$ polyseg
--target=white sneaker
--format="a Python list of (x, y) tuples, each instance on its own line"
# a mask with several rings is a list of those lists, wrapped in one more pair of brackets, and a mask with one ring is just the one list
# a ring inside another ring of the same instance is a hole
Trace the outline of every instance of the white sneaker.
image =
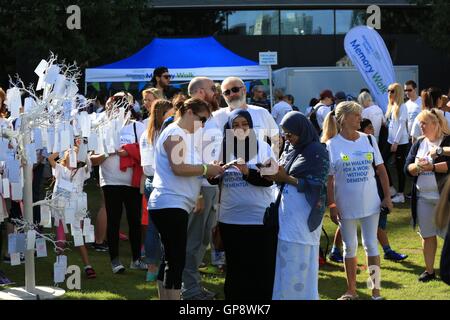
[(405, 201), (405, 199), (403, 193), (398, 193), (390, 200), (394, 203), (404, 203)]
[(112, 263), (112, 272), (115, 274), (120, 274), (124, 273), (125, 269), (125, 267), (119, 262), (115, 262), (117, 263)]
[(139, 260), (133, 261), (130, 264), (130, 269), (134, 269), (147, 270), (148, 266), (142, 260), (138, 259)]
[(397, 193), (397, 192), (394, 186), (390, 186), (390, 193), (391, 197), (394, 197)]

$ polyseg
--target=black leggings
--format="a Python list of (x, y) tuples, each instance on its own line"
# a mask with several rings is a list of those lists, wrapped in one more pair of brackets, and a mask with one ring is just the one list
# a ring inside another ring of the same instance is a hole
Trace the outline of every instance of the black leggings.
[(224, 245), (227, 267), (225, 283), (224, 287), (225, 299), (230, 300), (271, 300), (272, 296), (275, 268), (277, 240), (277, 235), (272, 231), (261, 225), (240, 225), (219, 223), (219, 227)]
[(164, 249), (164, 255), (159, 269), (158, 280), (163, 281), (164, 288), (169, 289), (181, 289), (182, 281), (182, 275), (185, 264), (187, 238), (188, 212), (179, 208), (168, 208), (164, 209), (151, 210), (149, 215), (159, 232)]
[[(403, 193), (405, 186), (405, 180), (406, 176), (403, 170), (410, 147), (409, 143), (405, 144), (398, 145), (397, 150), (395, 153), (395, 166), (397, 171), (398, 183), (398, 192)], [(390, 158), (394, 153), (390, 152), (392, 144), (387, 143), (384, 150), (382, 154), (383, 159), (388, 174), (390, 186), (394, 185), (393, 184), (390, 172), (389, 173), (389, 168), (388, 162)]]
[(142, 202), (141, 195), (138, 188), (126, 186), (120, 186), (108, 185), (102, 187), (104, 196), (107, 216), (107, 239), (109, 248), (109, 252), (111, 261), (119, 257), (119, 239), (120, 223), (124, 204), (126, 213), (129, 228), (129, 237), (133, 261), (140, 259), (141, 235), (141, 210)]

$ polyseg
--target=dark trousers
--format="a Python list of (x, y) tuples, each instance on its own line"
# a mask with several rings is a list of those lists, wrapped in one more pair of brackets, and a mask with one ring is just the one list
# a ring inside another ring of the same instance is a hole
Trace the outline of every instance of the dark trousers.
[(182, 275), (185, 264), (187, 238), (188, 212), (182, 209), (176, 208), (169, 208), (165, 209), (151, 210), (151, 214), (149, 215), (159, 232), (164, 249), (164, 255), (159, 269), (158, 280), (163, 281), (164, 288), (169, 289), (181, 289), (182, 281)]
[(140, 259), (141, 235), (141, 196), (138, 188), (126, 186), (119, 186), (109, 185), (102, 187), (104, 195), (107, 218), (107, 239), (109, 248), (109, 252), (111, 261), (119, 257), (119, 234), (121, 217), (122, 217), (123, 206), (125, 206), (126, 214), (129, 227), (129, 237), (133, 261)]
[(389, 159), (393, 155), (395, 155), (395, 166), (397, 171), (398, 183), (398, 192), (402, 193), (404, 192), (406, 175), (403, 170), (410, 147), (409, 143), (407, 144), (398, 145), (397, 150), (394, 154), (390, 151), (392, 144), (387, 143), (383, 152), (382, 153), (383, 160), (388, 174), (390, 186), (394, 185), (393, 184), (388, 164)]
[(239, 225), (219, 223), (219, 227), (224, 245), (227, 267), (225, 283), (224, 287), (225, 299), (230, 300), (271, 300), (272, 296), (275, 268), (276, 256), (277, 236), (271, 231), (261, 225)]

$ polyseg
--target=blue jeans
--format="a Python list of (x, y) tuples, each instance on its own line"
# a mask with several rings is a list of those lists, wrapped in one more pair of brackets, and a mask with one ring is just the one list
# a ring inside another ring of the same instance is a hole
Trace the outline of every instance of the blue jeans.
[[(145, 255), (144, 262), (148, 264), (153, 264), (157, 265), (161, 262), (162, 254), (162, 246), (161, 242), (160, 235), (155, 225), (150, 217), (151, 212), (148, 210), (148, 223), (146, 235), (144, 243)], [(153, 189), (152, 183), (153, 181), (153, 177), (148, 177), (145, 181), (145, 186), (144, 193), (147, 200), (148, 201), (150, 195)]]

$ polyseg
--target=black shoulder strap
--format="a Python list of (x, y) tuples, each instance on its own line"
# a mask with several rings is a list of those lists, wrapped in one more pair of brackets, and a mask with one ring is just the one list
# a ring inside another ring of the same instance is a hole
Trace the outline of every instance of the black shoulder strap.
[[(376, 175), (377, 175), (377, 173), (375, 163), (375, 154), (373, 151), (373, 154), (372, 165)], [(371, 146), (373, 147), (372, 135), (371, 137), (370, 133), (368, 136), (367, 134), (367, 137)]]
[(134, 132), (135, 138), (135, 142), (138, 143), (138, 139), (136, 129), (136, 122), (134, 122), (133, 125)]

